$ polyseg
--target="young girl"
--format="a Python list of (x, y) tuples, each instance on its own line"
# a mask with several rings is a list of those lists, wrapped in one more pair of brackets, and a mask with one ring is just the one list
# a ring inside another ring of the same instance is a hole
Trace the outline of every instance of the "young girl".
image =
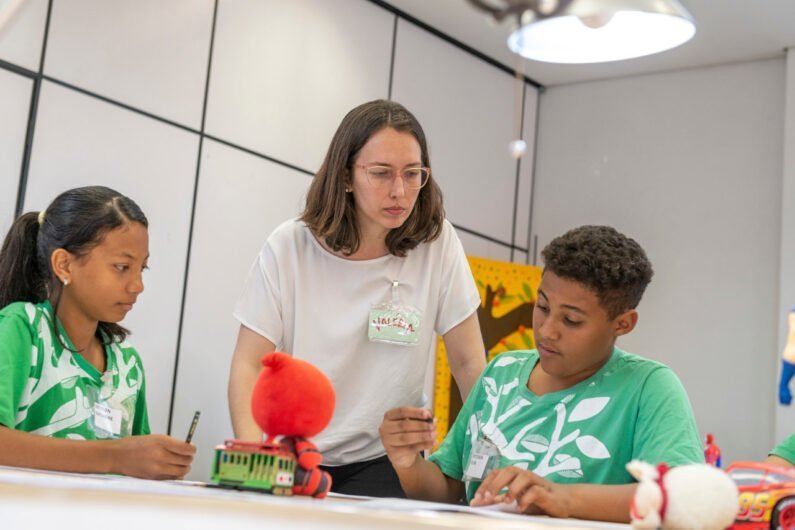
[(118, 324), (132, 308), (143, 287), (142, 274), (148, 259), (148, 221), (135, 202), (111, 189), (97, 186), (73, 189), (59, 195), (45, 211), (25, 213), (14, 222), (0, 250), (0, 436), (0, 465), (78, 472), (122, 474), (144, 478), (169, 479), (182, 478), (189, 470), (196, 447), (164, 435), (149, 435), (143, 367), (138, 353), (124, 340), (129, 332)]

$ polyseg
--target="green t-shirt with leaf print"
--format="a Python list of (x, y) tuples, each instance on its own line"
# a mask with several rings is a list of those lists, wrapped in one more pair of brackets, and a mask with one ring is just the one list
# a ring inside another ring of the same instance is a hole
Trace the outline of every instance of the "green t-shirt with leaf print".
[(125, 342), (105, 345), (106, 371), (101, 373), (81, 356), (64, 347), (63, 343), (74, 349), (62, 327), (58, 326), (60, 341), (54, 334), (52, 310), (48, 301), (37, 304), (19, 302), (11, 304), (0, 310), (0, 424), (13, 429), (51, 437), (88, 440), (116, 438), (150, 433), (145, 396), (145, 381), (142, 363), (137, 351)]
[[(468, 397), (450, 431), (437, 451), (429, 457), (446, 476), (462, 481), (475, 443), (481, 437), (490, 440), (499, 451), (499, 468), (512, 465), (529, 470), (556, 483), (622, 484), (634, 481), (624, 466), (632, 459), (640, 459), (653, 464), (664, 462), (671, 466), (705, 461), (689, 398), (678, 378), (668, 367), (615, 348), (609, 360), (596, 374), (566, 390), (537, 396), (527, 388), (529, 376), (538, 359), (537, 350), (504, 352), (490, 362)], [(481, 482), (465, 480), (467, 500), (471, 499)]]

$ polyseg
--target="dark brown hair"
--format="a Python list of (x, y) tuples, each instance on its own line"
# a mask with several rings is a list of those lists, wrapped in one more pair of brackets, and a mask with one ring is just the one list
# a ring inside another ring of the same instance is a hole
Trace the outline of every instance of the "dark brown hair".
[[(50, 260), (53, 251), (61, 248), (74, 255), (83, 256), (101, 242), (106, 233), (129, 222), (137, 222), (148, 228), (147, 219), (137, 204), (127, 197), (109, 188), (100, 186), (91, 186), (68, 190), (56, 197), (43, 213), (29, 212), (22, 215), (15, 220), (6, 237), (0, 250), (0, 308), (14, 302), (40, 303), (48, 298), (54, 298), (53, 310), (55, 314), (63, 288), (52, 270)], [(99, 322), (98, 332), (103, 332), (110, 340), (123, 341), (129, 332), (117, 323)]]
[[(361, 149), (374, 134), (387, 127), (398, 131), (413, 134), (421, 149), (421, 161), (423, 166), (430, 167), (429, 153), (424, 133), (417, 119), (400, 104), (385, 100), (375, 100), (356, 107), (343, 118), (332, 140), (324, 160), (308, 191), (306, 205), (301, 217), (316, 237), (323, 239), (329, 248), (336, 252), (341, 251), (346, 255), (351, 255), (359, 248), (360, 236), (356, 215), (354, 197), (344, 189), (351, 185), (352, 168), (356, 157)], [(403, 225), (391, 230), (386, 237), (386, 245), (391, 254), (401, 257), (421, 243), (433, 241), (441, 234), (444, 218), (444, 212), (441, 191), (431, 174), (424, 188), (420, 189), (414, 208)]]
[(600, 304), (607, 312), (611, 320), (627, 310), (636, 308), (653, 276), (652, 266), (641, 246), (632, 239), (607, 226), (582, 226), (554, 239), (543, 249), (544, 269), (562, 278), (578, 282), (596, 294)]

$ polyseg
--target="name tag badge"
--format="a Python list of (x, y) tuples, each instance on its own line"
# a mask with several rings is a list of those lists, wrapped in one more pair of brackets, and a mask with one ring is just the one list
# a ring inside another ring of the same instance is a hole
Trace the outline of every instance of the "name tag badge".
[(386, 303), (374, 305), (370, 310), (368, 322), (368, 337), (370, 341), (409, 346), (415, 345), (419, 342), (421, 322), (421, 312), (415, 308), (400, 303), (398, 292), (398, 281), (392, 281), (392, 300)]
[(498, 468), (500, 463), (500, 453), (496, 445), (487, 438), (478, 438), (473, 445), (464, 475), (464, 481), (481, 481), (493, 470)]
[(96, 403), (94, 406), (94, 426), (96, 431), (103, 431), (109, 435), (115, 437), (119, 437), (121, 433), (122, 411), (111, 407), (104, 403)]

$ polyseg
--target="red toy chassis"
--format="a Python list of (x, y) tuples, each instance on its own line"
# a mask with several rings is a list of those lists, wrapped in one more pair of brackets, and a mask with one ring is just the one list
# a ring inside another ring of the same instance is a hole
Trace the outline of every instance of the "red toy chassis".
[(773, 466), (757, 462), (735, 462), (726, 469), (739, 488), (739, 507), (735, 522), (728, 530), (795, 530), (795, 470)]

